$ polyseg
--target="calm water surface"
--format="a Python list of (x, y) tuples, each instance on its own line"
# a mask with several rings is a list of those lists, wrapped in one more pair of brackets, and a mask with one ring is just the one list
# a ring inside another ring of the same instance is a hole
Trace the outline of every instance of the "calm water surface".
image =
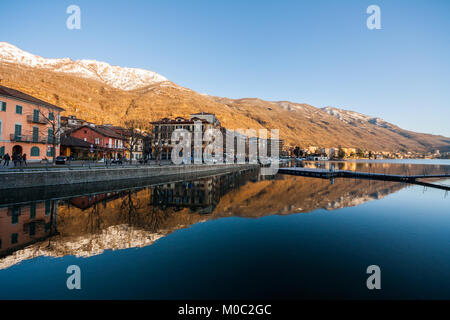
[[(102, 298), (201, 299), (278, 298), (426, 298), (450, 299), (450, 198), (443, 190), (391, 182), (347, 179), (336, 179), (333, 184), (328, 180), (280, 175), (273, 177), (261, 177), (254, 170), (196, 180), (69, 196), (61, 190), (59, 198), (54, 193), (48, 198), (38, 192), (25, 196), (4, 195), (0, 203), (0, 299), (22, 298), (43, 299)], [(423, 173), (447, 172), (450, 167), (445, 162), (434, 165), (349, 162), (338, 164), (344, 169), (365, 171)], [(370, 292), (366, 287), (366, 267), (374, 264), (380, 266), (382, 290)], [(71, 290), (66, 288), (67, 266), (76, 264), (82, 269), (82, 290)], [(440, 180), (434, 182), (450, 186), (450, 181)], [(304, 163), (308, 166), (324, 165), (315, 163)]]

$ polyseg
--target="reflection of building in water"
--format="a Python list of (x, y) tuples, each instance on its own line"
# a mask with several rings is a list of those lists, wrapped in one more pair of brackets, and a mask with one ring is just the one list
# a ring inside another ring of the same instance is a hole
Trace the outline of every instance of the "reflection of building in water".
[(206, 214), (211, 213), (215, 208), (224, 194), (248, 181), (252, 173), (236, 173), (212, 177), (205, 179), (190, 181), (171, 183), (151, 188), (151, 201), (154, 206), (165, 207), (172, 207), (179, 211), (183, 208), (188, 208), (195, 213)]
[(83, 210), (87, 209), (99, 203), (103, 204), (104, 207), (106, 207), (106, 203), (109, 201), (116, 199), (120, 197), (120, 193), (116, 192), (111, 192), (109, 193), (97, 194), (79, 197), (73, 198), (69, 200), (68, 201), (69, 204)]
[(0, 208), (0, 256), (7, 254), (10, 252), (44, 238), (54, 233), (56, 229), (56, 221), (57, 203), (51, 200), (43, 202), (33, 203), (23, 206), (15, 206)]
[[(23, 206), (19, 209), (12, 207), (0, 209), (0, 238), (2, 242), (0, 253), (0, 269), (4, 269), (25, 260), (43, 256), (61, 257), (68, 255), (87, 257), (100, 254), (106, 250), (117, 250), (149, 246), (159, 239), (173, 232), (208, 220), (229, 217), (240, 217), (255, 218), (277, 214), (307, 213), (319, 209), (333, 210), (356, 205), (384, 197), (403, 188), (404, 184), (391, 182), (349, 179), (337, 179), (334, 185), (327, 180), (312, 178), (280, 175), (259, 177), (257, 171), (248, 171), (237, 174), (230, 174), (191, 181), (172, 183), (145, 188), (124, 190), (63, 200), (52, 202), (59, 205), (58, 216), (58, 234), (54, 233), (51, 215), (46, 214), (45, 202), (36, 203), (36, 216), (31, 213), (30, 204)], [(16, 212), (20, 212), (18, 220)], [(56, 211), (53, 220), (56, 221)], [(30, 222), (37, 222), (34, 226)]]

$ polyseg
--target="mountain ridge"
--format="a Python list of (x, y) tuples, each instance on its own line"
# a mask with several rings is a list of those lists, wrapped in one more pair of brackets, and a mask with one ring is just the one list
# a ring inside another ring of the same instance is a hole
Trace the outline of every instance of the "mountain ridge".
[[(71, 59), (45, 59), (53, 67), (41, 66), (39, 58), (18, 49), (21, 56), (14, 56), (15, 51), (10, 50), (13, 46), (2, 42), (0, 46), (0, 83), (62, 107), (66, 110), (65, 115), (74, 114), (81, 118), (100, 124), (109, 123), (122, 126), (125, 119), (134, 119), (153, 121), (166, 117), (187, 116), (192, 113), (204, 111), (216, 114), (224, 126), (229, 129), (249, 128), (258, 129), (280, 129), (280, 138), (285, 140), (287, 145), (305, 147), (311, 145), (326, 147), (355, 147), (376, 151), (412, 151), (423, 152), (437, 150), (450, 151), (450, 138), (405, 130), (380, 118), (368, 116), (352, 111), (329, 107), (319, 108), (306, 104), (287, 101), (267, 101), (257, 98), (232, 99), (197, 93), (190, 89), (182, 87), (164, 78), (135, 78), (129, 80), (127, 71), (108, 72), (107, 82), (100, 76), (87, 76), (82, 73), (62, 72), (60, 62), (72, 64)], [(110, 64), (88, 60), (79, 60), (84, 62), (83, 67), (92, 67), (91, 72), (101, 72)], [(26, 63), (18, 62), (24, 59), (32, 59)], [(157, 73), (145, 70), (150, 75)]]
[(15, 63), (34, 68), (50, 69), (51, 71), (72, 74), (91, 79), (96, 79), (118, 89), (127, 90), (134, 90), (151, 84), (168, 81), (168, 79), (157, 73), (152, 71), (136, 68), (130, 68), (113, 66), (105, 62), (87, 59), (77, 60), (73, 60), (69, 58), (53, 59), (44, 58), (27, 52), (20, 49), (15, 46), (5, 42), (0, 42), (0, 57), (3, 62)]

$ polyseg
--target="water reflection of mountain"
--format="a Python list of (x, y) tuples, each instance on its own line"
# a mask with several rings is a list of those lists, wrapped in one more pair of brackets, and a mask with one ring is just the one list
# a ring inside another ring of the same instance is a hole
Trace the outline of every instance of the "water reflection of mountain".
[(0, 258), (0, 269), (6, 268), (22, 261), (40, 256), (61, 257), (67, 255), (73, 255), (85, 257), (100, 254), (105, 250), (111, 250), (148, 246), (158, 239), (178, 229), (188, 227), (194, 224), (212, 219), (234, 216), (255, 218), (275, 214), (287, 214), (312, 211), (319, 208), (323, 208), (331, 210), (348, 206), (354, 206), (375, 199), (379, 199), (402, 188), (402, 184), (377, 181), (357, 180), (337, 180), (334, 185), (327, 180), (286, 176), (280, 176), (262, 180), (254, 170), (235, 174), (230, 174), (192, 181), (172, 183), (146, 188), (108, 193), (62, 200), (54, 200), (21, 206), (0, 208)]

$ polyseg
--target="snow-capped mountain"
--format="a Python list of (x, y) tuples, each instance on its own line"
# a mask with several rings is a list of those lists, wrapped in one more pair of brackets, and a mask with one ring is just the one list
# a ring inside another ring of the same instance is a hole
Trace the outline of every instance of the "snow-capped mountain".
[(124, 90), (133, 90), (157, 83), (168, 81), (165, 77), (155, 72), (141, 69), (112, 66), (107, 63), (93, 60), (79, 60), (75, 61), (69, 58), (57, 59), (48, 59), (34, 55), (20, 49), (15, 46), (5, 42), (0, 42), (0, 62), (13, 63), (35, 68), (47, 69), (56, 72), (71, 74), (85, 78), (97, 80), (116, 88)]
[(357, 112), (346, 110), (341, 109), (333, 107), (325, 107), (320, 109), (321, 110), (348, 124), (353, 125), (359, 125), (367, 123), (380, 127), (388, 129), (392, 129), (392, 125), (380, 118), (375, 117), (371, 117)]

